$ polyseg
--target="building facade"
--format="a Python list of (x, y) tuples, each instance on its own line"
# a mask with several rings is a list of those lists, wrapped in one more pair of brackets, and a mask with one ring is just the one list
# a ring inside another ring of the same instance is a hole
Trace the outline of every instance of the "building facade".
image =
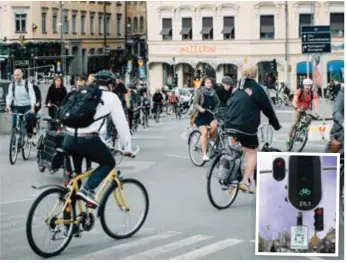
[[(63, 39), (66, 57), (66, 73), (71, 75), (91, 73), (103, 68), (113, 68), (117, 71), (127, 63), (124, 56), (125, 44), (125, 19), (124, 15), (125, 5), (123, 1), (110, 2), (86, 1), (62, 1), (63, 6), (60, 10), (60, 1), (17, 1), (15, 2), (0, 2), (0, 42), (3, 48), (2, 68), (24, 67), (31, 67), (41, 65), (54, 64), (56, 73), (62, 70), (62, 66), (60, 45)], [(61, 30), (63, 30), (63, 38), (61, 38)], [(21, 50), (18, 55), (17, 50)]]
[[(194, 85), (195, 80), (205, 75), (213, 77), (219, 82), (224, 75), (229, 75), (236, 79), (240, 76), (242, 65), (249, 64), (258, 65), (259, 82), (263, 82), (266, 71), (270, 61), (276, 60), (279, 81), (286, 82), (290, 88), (295, 89), (298, 83), (307, 73), (306, 61), (308, 56), (302, 54), (300, 29), (302, 25), (309, 25), (313, 23), (317, 25), (331, 25), (332, 43), (332, 52), (321, 56), (320, 61), (323, 83), (327, 82), (333, 74), (340, 77), (344, 62), (344, 3), (333, 1), (316, 1), (313, 6), (312, 1), (287, 1), (288, 19), (288, 33), (286, 37), (286, 6), (285, 1), (248, 1), (205, 1), (201, 2), (183, 1), (151, 1), (147, 4), (148, 32), (148, 52), (149, 84), (152, 90), (161, 86), (173, 84), (173, 75), (177, 74), (179, 87), (190, 87)], [(308, 74), (312, 73), (312, 63), (309, 63)], [(286, 56), (286, 46), (288, 51)]]

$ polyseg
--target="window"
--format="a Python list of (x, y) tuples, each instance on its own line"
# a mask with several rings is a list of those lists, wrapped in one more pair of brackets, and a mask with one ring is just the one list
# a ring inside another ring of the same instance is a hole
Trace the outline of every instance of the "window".
[(98, 17), (98, 23), (99, 35), (102, 35), (103, 33), (104, 26), (103, 21), (103, 17), (104, 16), (100, 15)]
[(129, 17), (127, 17), (127, 34), (131, 34), (132, 30), (131, 29), (132, 24), (131, 23), (131, 18)]
[(145, 1), (139, 1), (140, 6), (141, 5), (144, 4)]
[(140, 32), (144, 32), (144, 17), (141, 16), (140, 19)]
[(117, 35), (120, 36), (121, 36), (121, 29), (122, 27), (121, 22), (122, 14), (117, 14)]
[(111, 16), (108, 15), (106, 19), (106, 31), (107, 35), (111, 35)]
[(163, 18), (162, 21), (162, 29), (160, 33), (162, 35), (162, 39), (165, 40), (172, 40), (172, 19), (170, 18)]
[(272, 15), (264, 15), (260, 16), (260, 39), (274, 39), (274, 16)]
[(331, 12), (330, 17), (331, 35), (334, 37), (344, 37), (344, 13), (332, 13)]
[(76, 20), (77, 16), (78, 15), (74, 14), (72, 16), (72, 32), (73, 34), (77, 34), (77, 27)]
[(16, 27), (16, 33), (26, 32), (26, 16), (28, 15), (24, 14), (17, 14), (15, 15)]
[(299, 38), (301, 38), (302, 26), (308, 26), (312, 24), (312, 14), (300, 14), (299, 17)]
[(92, 14), (90, 16), (90, 34), (93, 35), (95, 34), (95, 16), (96, 15)]
[(52, 19), (52, 29), (53, 33), (58, 33), (57, 26), (58, 17), (56, 13), (54, 13)]
[(47, 33), (46, 20), (47, 22), (47, 13), (43, 12), (45, 13), (42, 13), (41, 29), (42, 34), (43, 33)]
[(85, 28), (86, 17), (85, 14), (81, 14), (81, 34), (85, 34), (86, 33)]
[(192, 40), (192, 18), (182, 18), (182, 29), (180, 33), (182, 36), (182, 40)]
[(233, 15), (228, 17), (224, 17), (223, 20), (224, 24), (223, 25), (223, 30), (222, 32), (225, 40), (228, 39), (235, 39), (235, 24)]
[(66, 34), (68, 34), (69, 30), (69, 25), (68, 16), (66, 13), (64, 16), (63, 25), (64, 31), (62, 31)]
[(213, 18), (211, 17), (203, 17), (202, 20), (202, 29), (200, 33), (202, 34), (203, 40), (212, 40), (213, 38)]
[(138, 18), (136, 17), (134, 17), (133, 24), (133, 31), (135, 34), (138, 30)]

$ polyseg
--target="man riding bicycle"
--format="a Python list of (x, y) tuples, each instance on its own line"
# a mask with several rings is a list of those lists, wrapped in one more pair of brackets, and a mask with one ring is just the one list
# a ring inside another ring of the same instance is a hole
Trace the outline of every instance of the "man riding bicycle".
[[(301, 115), (300, 111), (303, 110), (306, 112), (310, 111), (313, 107), (313, 111), (315, 115), (318, 115), (318, 104), (319, 106), (318, 96), (317, 92), (313, 91), (312, 88), (312, 80), (310, 79), (304, 79), (303, 82), (303, 88), (300, 88), (295, 92), (293, 100), (293, 104), (294, 110), (292, 116), (292, 124), (290, 127), (288, 137), (288, 142), (287, 140), (286, 145), (289, 149), (291, 146), (292, 137), (295, 126), (296, 126), (300, 119)], [(308, 121), (307, 125), (310, 125), (312, 118), (309, 116), (307, 116), (307, 121)]]
[(157, 115), (157, 109), (159, 106), (159, 115), (162, 109), (164, 99), (162, 93), (161, 94), (160, 89), (157, 89), (152, 98), (153, 106), (153, 111), (154, 117), (156, 113)]
[[(74, 163), (79, 161), (84, 157), (100, 165), (96, 168), (77, 194), (78, 197), (96, 207), (98, 203), (95, 198), (95, 194), (94, 190), (111, 171), (115, 166), (115, 160), (110, 150), (100, 138), (100, 131), (104, 126), (106, 117), (110, 115), (119, 135), (121, 147), (125, 149), (126, 155), (132, 156), (131, 137), (129, 129), (122, 106), (122, 104), (117, 95), (111, 92), (106, 91), (109, 84), (114, 82), (114, 75), (106, 70), (96, 74), (96, 86), (86, 86), (67, 98), (60, 108), (59, 117), (63, 124), (67, 125), (66, 134), (63, 144), (63, 149), (72, 155)], [(90, 108), (91, 98), (93, 98), (93, 102), (94, 109)], [(94, 116), (90, 119), (86, 119), (94, 112)], [(88, 127), (83, 127), (89, 123)], [(67, 124), (69, 120), (70, 126)]]
[[(30, 111), (25, 117), (27, 125), (27, 133), (29, 138), (31, 138), (33, 133), (33, 123), (35, 111), (36, 98), (34, 90), (32, 84), (27, 80), (26, 82), (23, 78), (23, 73), (21, 69), (16, 69), (14, 72), (14, 82), (10, 84), (7, 95), (6, 100), (6, 112), (12, 111), (14, 113), (24, 114)], [(17, 121), (17, 115), (14, 114), (12, 118), (13, 126), (15, 130)]]

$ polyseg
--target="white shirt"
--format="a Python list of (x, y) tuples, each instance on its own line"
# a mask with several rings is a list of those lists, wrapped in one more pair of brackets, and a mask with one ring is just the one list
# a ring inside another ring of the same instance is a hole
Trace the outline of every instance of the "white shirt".
[[(122, 104), (117, 95), (111, 92), (104, 91), (102, 94), (101, 99), (104, 103), (98, 105), (94, 119), (97, 119), (103, 116), (110, 114), (112, 120), (117, 130), (121, 146), (125, 151), (131, 152), (132, 150), (131, 136), (128, 124), (122, 106)], [(78, 134), (89, 133), (102, 133), (106, 128), (106, 117), (92, 123), (89, 127), (83, 128), (79, 128), (77, 131)], [(71, 133), (75, 133), (75, 129), (67, 127), (66, 130)]]

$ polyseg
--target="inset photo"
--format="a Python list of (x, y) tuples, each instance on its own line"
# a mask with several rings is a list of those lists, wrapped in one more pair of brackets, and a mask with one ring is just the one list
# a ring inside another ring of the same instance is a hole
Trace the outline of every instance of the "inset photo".
[(257, 182), (256, 223), (256, 242), (255, 255), (296, 256), (315, 256), (338, 257), (338, 250), (340, 210), (339, 203), (344, 194), (340, 194), (340, 180), (342, 185), (344, 181), (340, 179), (340, 154), (300, 153), (275, 153), (259, 152), (257, 158)]

